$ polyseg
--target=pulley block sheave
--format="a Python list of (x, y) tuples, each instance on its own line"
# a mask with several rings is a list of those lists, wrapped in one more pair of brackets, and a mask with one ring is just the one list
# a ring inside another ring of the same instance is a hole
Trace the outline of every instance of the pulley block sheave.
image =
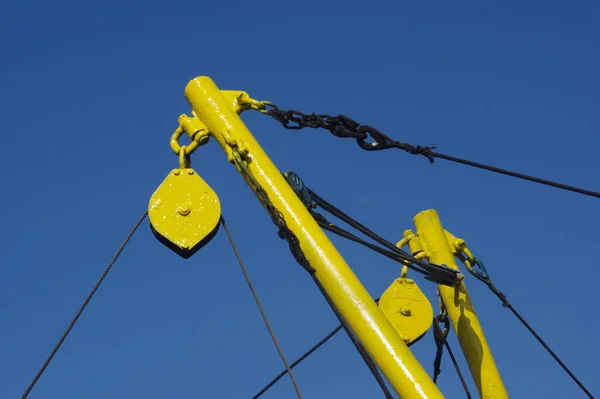
[(418, 341), (428, 331), (432, 324), (434, 314), (430, 302), (417, 285), (414, 280), (407, 278), (398, 278), (391, 284), (381, 297), (378, 303), (379, 308), (407, 345), (410, 345)]
[(190, 257), (213, 238), (218, 229), (221, 216), (221, 208), (218, 196), (208, 184), (191, 168), (181, 168), (172, 170), (150, 198), (148, 212), (152, 231), (158, 240), (185, 259)]

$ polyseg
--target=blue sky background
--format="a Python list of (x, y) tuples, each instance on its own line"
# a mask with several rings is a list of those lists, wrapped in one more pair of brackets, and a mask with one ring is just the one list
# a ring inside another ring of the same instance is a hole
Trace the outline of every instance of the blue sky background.
[[(167, 143), (181, 113), (190, 112), (182, 92), (190, 78), (210, 75), (221, 88), (247, 90), (252, 96), (306, 112), (343, 113), (409, 143), (438, 146), (438, 151), (597, 190), (598, 184), (600, 6), (595, 1), (556, 2), (299, 2), (49, 2), (8, 0), (0, 4), (0, 103), (3, 137), (0, 160), (2, 175), (0, 250), (0, 398), (19, 398), (159, 183), (178, 162)], [(420, 210), (437, 208), (446, 228), (464, 239), (488, 267), (497, 285), (592, 391), (600, 396), (597, 297), (600, 201), (446, 162), (429, 165), (426, 160), (397, 151), (370, 153), (360, 150), (353, 141), (334, 138), (325, 131), (288, 132), (265, 116), (249, 113), (243, 118), (281, 170), (294, 170), (317, 192), (391, 241), (398, 239)], [(158, 243), (145, 223), (128, 247), (29, 398), (249, 398), (283, 368), (223, 232), (187, 262)], [(338, 323), (307, 274), (296, 264), (262, 208), (214, 142), (194, 153), (193, 166), (220, 196), (224, 212), (287, 357), (292, 361)], [(581, 392), (488, 289), (471, 278), (467, 282), (509, 393), (516, 398), (579, 398)], [(340, 335), (295, 370), (305, 398), (378, 398), (379, 388), (346, 336)], [(379, 296), (399, 273), (398, 265), (338, 238), (333, 240), (373, 296)], [(439, 385), (448, 398), (464, 397), (458, 380), (446, 356)], [(430, 333), (412, 349), (430, 373), (436, 347)], [(265, 398), (295, 397), (288, 378), (279, 382)], [(418, 276), (413, 276), (436, 306), (435, 287)]]

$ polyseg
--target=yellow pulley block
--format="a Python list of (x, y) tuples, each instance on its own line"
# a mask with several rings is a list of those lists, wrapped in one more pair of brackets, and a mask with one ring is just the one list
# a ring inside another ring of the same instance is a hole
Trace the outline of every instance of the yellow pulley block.
[(414, 281), (408, 278), (398, 278), (388, 287), (379, 300), (378, 305), (382, 312), (407, 345), (413, 344), (426, 334), (432, 324), (434, 315), (432, 307), (429, 301)]
[(213, 238), (218, 229), (221, 216), (221, 209), (218, 197), (209, 185), (191, 168), (181, 168), (172, 170), (151, 197), (148, 210), (149, 217), (153, 233), (161, 242), (185, 259), (190, 257)]

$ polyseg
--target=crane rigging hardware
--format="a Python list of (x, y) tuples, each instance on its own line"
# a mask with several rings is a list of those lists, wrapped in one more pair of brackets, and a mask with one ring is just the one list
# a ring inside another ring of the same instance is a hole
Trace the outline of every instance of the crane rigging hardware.
[[(311, 274), (331, 306), (347, 323), (350, 330), (376, 364), (397, 394), (404, 398), (443, 398), (441, 392), (408, 348), (405, 342), (365, 289), (283, 175), (278, 170), (242, 121), (239, 114), (250, 107), (247, 93), (239, 91), (221, 91), (209, 77), (200, 77), (190, 81), (185, 90), (185, 95), (192, 108), (192, 116), (180, 116), (180, 126), (173, 136), (171, 147), (179, 155), (181, 174), (197, 175), (189, 166), (188, 156), (198, 147), (193, 143), (205, 143), (207, 136), (213, 137), (225, 152), (229, 162), (234, 164), (279, 228), (279, 235), (287, 240), (297, 261)], [(154, 195), (148, 211), (152, 222), (159, 219), (161, 224), (167, 224), (178, 234), (161, 234), (162, 240), (175, 236), (170, 245), (186, 256), (205, 240), (214, 230), (210, 227), (200, 234), (189, 238), (198, 220), (208, 219), (211, 227), (220, 216), (220, 209), (214, 205), (217, 201), (208, 187), (197, 185), (198, 189), (170, 190), (167, 195)], [(480, 363), (485, 358), (486, 362), (477, 385), (490, 390), (498, 397), (507, 397), (488, 348), (484, 346), (478, 353)], [(425, 241), (431, 235), (433, 240), (439, 239), (436, 226), (431, 227), (430, 216), (423, 219)], [(426, 256), (443, 258), (444, 268), (458, 270), (453, 260), (445, 257), (432, 245), (434, 251)], [(195, 148), (181, 147), (176, 142), (182, 131), (188, 134)], [(465, 342), (472, 338), (485, 342), (482, 331), (464, 331)], [(452, 292), (463, 285), (461, 275), (454, 287), (443, 284), (438, 285)], [(461, 287), (462, 301), (469, 297)], [(478, 326), (474, 311), (469, 315)], [(152, 217), (155, 210), (160, 217)], [(197, 219), (187, 218), (193, 213)], [(181, 209), (192, 211), (182, 214)], [(445, 241), (445, 232), (440, 234)], [(441, 263), (432, 260), (436, 266)]]
[[(172, 170), (152, 196), (148, 209), (134, 226), (21, 398), (26, 398), (61, 346), (129, 240), (145, 217), (149, 216), (152, 231), (162, 243), (184, 258), (188, 258), (213, 238), (222, 224), (225, 230), (286, 369), (257, 394), (256, 399), (285, 374), (290, 374), (299, 399), (301, 395), (291, 370), (341, 329), (345, 329), (388, 398), (392, 397), (379, 372), (385, 377), (395, 392), (403, 398), (444, 398), (435, 383), (439, 373), (442, 350), (446, 347), (458, 373), (468, 398), (470, 393), (446, 339), (451, 323), (458, 338), (480, 397), (508, 398), (507, 394), (455, 260), (461, 260), (469, 273), (485, 284), (526, 327), (588, 396), (593, 399), (592, 395), (514, 308), (503, 293), (495, 287), (483, 263), (468, 250), (465, 241), (444, 230), (436, 211), (427, 210), (415, 215), (416, 234), (406, 229), (403, 239), (394, 246), (307, 188), (299, 177), (291, 172), (281, 174), (241, 120), (238, 114), (250, 108), (273, 117), (289, 129), (324, 128), (336, 136), (354, 138), (362, 148), (369, 151), (392, 148), (423, 155), (432, 162), (436, 157), (599, 198), (599, 193), (525, 175), (434, 152), (434, 147), (419, 147), (396, 141), (370, 126), (362, 126), (345, 116), (309, 115), (293, 111), (283, 111), (271, 103), (254, 100), (242, 91), (220, 90), (209, 77), (198, 77), (187, 84), (185, 95), (192, 108), (192, 116), (182, 115), (169, 144), (179, 158), (179, 168)], [(191, 167), (191, 154), (213, 136), (277, 225), (279, 237), (286, 240), (295, 259), (310, 275), (341, 322), (340, 326), (293, 363), (288, 364), (279, 346), (221, 213), (220, 202), (215, 192)], [(373, 300), (325, 234), (325, 230), (358, 243), (402, 264), (402, 271), (380, 298)], [(407, 347), (423, 336), (432, 324), (437, 348), (433, 381)], [(441, 313), (433, 319), (431, 306), (414, 281), (407, 276), (409, 269), (424, 274), (426, 279), (437, 284)], [(368, 242), (332, 223), (315, 211), (318, 206), (376, 242)], [(178, 145), (182, 134), (188, 134), (192, 142), (186, 146)], [(401, 250), (407, 244), (410, 254)]]

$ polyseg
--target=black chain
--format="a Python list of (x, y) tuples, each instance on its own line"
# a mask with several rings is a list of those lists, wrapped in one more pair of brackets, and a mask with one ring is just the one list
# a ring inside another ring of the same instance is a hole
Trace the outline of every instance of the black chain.
[(233, 148), (234, 157), (238, 165), (245, 175), (250, 181), (257, 196), (262, 205), (265, 207), (273, 222), (278, 228), (278, 236), (288, 242), (291, 251), (296, 261), (307, 271), (312, 274), (316, 271), (310, 264), (303, 251), (301, 248), (299, 240), (286, 224), (283, 214), (272, 204), (266, 192), (254, 178), (240, 152)]
[(432, 163), (438, 158), (457, 163), (497, 173), (556, 188), (594, 197), (600, 198), (600, 192), (593, 191), (556, 182), (516, 172), (501, 168), (440, 153), (434, 152), (435, 146), (417, 146), (395, 140), (370, 125), (363, 125), (343, 115), (332, 116), (325, 114), (307, 114), (294, 110), (281, 110), (275, 104), (264, 102), (265, 108), (262, 112), (272, 117), (283, 125), (286, 129), (295, 130), (306, 128), (322, 128), (328, 130), (336, 137), (356, 139), (359, 146), (364, 150), (373, 151), (397, 148), (414, 155), (421, 155), (425, 157)]
[(436, 147), (428, 147), (414, 146), (409, 144), (394, 140), (374, 127), (369, 125), (362, 125), (350, 118), (343, 115), (332, 116), (325, 114), (307, 114), (294, 110), (281, 110), (274, 104), (266, 103), (266, 113), (282, 124), (286, 129), (295, 130), (299, 130), (305, 128), (322, 128), (331, 132), (334, 136), (342, 138), (351, 138), (356, 139), (360, 147), (369, 151), (382, 150), (390, 148), (398, 148), (415, 155), (424, 155), (432, 164), (434, 161), (434, 157), (431, 151)]

